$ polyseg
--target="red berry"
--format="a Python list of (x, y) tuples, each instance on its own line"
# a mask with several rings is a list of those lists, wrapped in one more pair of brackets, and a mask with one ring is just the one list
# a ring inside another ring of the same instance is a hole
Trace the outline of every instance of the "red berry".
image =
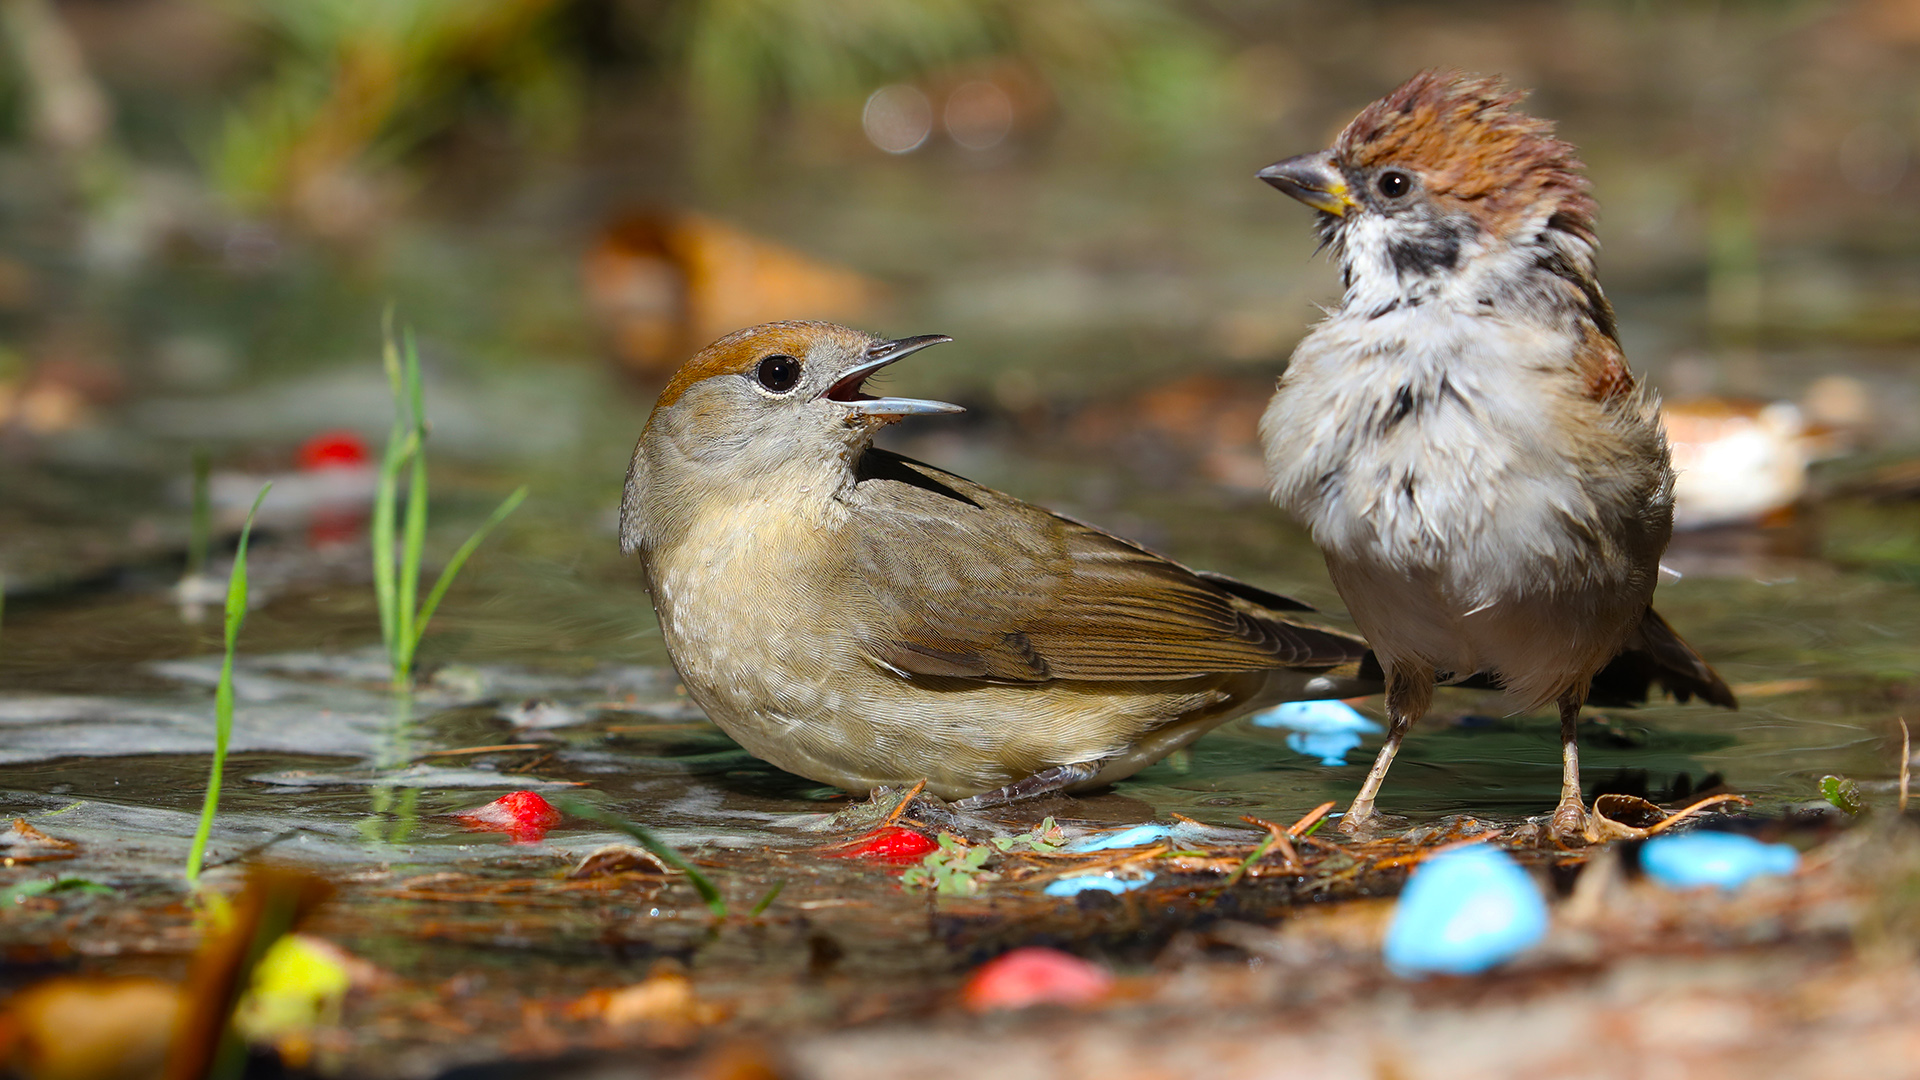
[(473, 830), (506, 832), (514, 843), (534, 843), (544, 838), (545, 834), (563, 819), (563, 815), (538, 793), (528, 790), (509, 793), (483, 806), (454, 815), (460, 821)]
[(1078, 1005), (1100, 1000), (1112, 989), (1114, 977), (1103, 967), (1055, 949), (1029, 947), (1011, 951), (985, 964), (972, 975), (963, 992), (963, 1001), (970, 1010), (1016, 1009), (1041, 1004)]
[(367, 464), (370, 459), (366, 444), (356, 432), (349, 430), (333, 430), (316, 435), (303, 444), (297, 455), (298, 467), (308, 471), (345, 466), (359, 466)]
[(842, 847), (822, 852), (829, 858), (857, 858), (896, 864), (918, 863), (927, 853), (939, 849), (936, 841), (914, 830), (899, 825), (890, 825), (877, 828)]

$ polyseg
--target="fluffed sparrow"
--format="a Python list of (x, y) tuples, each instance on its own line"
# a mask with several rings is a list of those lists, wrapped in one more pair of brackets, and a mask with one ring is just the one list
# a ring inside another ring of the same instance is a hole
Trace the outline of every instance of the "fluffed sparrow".
[(1372, 816), (1378, 789), (1408, 728), (1428, 709), (1434, 684), (1483, 675), (1502, 687), (1519, 711), (1558, 702), (1563, 748), (1563, 790), (1549, 826), (1557, 838), (1576, 840), (1587, 829), (1578, 773), (1577, 722), (1594, 675), (1616, 658), (1679, 696), (1735, 706), (1729, 687), (1650, 608), (1659, 562), (1672, 530), (1674, 476), (1654, 397), (1628, 372), (1611, 309), (1595, 277), (1594, 205), (1573, 148), (1515, 106), (1521, 97), (1493, 79), (1429, 70), (1361, 111), (1327, 151), (1290, 158), (1259, 171), (1262, 179), (1318, 211), (1319, 234), (1342, 270), (1343, 301), (1297, 346), (1261, 427), (1274, 498), (1312, 531), (1338, 590), (1387, 670), (1389, 735), (1344, 823), (1358, 829)]
[(638, 553), (670, 655), (694, 702), (748, 751), (790, 772), (854, 791), (925, 781), (931, 793), (980, 805), (1049, 791), (1086, 789), (1125, 778), (1236, 716), (1282, 701), (1365, 693), (1381, 684), (1358, 674), (1365, 643), (1349, 635), (1297, 622), (1282, 613), (1303, 606), (1233, 579), (1194, 571), (1102, 531), (870, 444), (878, 428), (907, 416), (961, 411), (945, 403), (866, 395), (861, 386), (874, 372), (946, 337), (926, 336), (889, 341), (827, 323), (783, 321), (730, 334), (692, 358), (663, 391), (636, 448), (623, 497), (623, 548)]

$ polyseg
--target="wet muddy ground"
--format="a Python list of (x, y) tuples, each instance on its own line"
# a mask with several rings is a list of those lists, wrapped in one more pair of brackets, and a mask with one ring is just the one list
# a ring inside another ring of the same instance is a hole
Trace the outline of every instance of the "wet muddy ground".
[[(977, 1075), (988, 1057), (996, 1072), (1267, 1075), (1313, 1062), (1312, 1075), (1817, 1075), (1844, 1059), (1849, 1076), (1900, 1075), (1919, 1048), (1910, 914), (1920, 843), (1896, 822), (1900, 714), (1912, 707), (1920, 663), (1906, 549), (1896, 543), (1910, 508), (1841, 498), (1821, 513), (1847, 521), (1846, 541), (1663, 586), (1661, 607), (1716, 663), (1743, 698), (1737, 714), (1669, 703), (1593, 713), (1582, 734), (1589, 799), (1613, 791), (1676, 809), (1718, 792), (1745, 795), (1700, 819), (1803, 848), (1803, 871), (1728, 894), (1668, 892), (1637, 874), (1632, 841), (1588, 852), (1556, 850), (1527, 819), (1551, 808), (1559, 766), (1552, 718), (1499, 716), (1495, 699), (1452, 690), (1403, 751), (1382, 806), (1403, 817), (1372, 843), (1318, 831), (1282, 858), (1248, 818), (1288, 825), (1324, 802), (1349, 798), (1376, 743), (1303, 753), (1280, 731), (1237, 722), (1106, 793), (956, 819), (923, 802), (900, 811), (907, 826), (987, 845), (1055, 820), (1072, 839), (1155, 821), (1182, 831), (1143, 847), (1081, 855), (994, 851), (965, 896), (902, 884), (903, 865), (840, 856), (897, 803), (899, 792), (868, 803), (779, 772), (741, 752), (689, 705), (662, 657), (636, 580), (589, 509), (557, 511), (579, 527), (562, 540), (529, 528), (475, 563), (427, 640), (427, 674), (409, 708), (386, 691), (369, 593), (354, 557), (318, 557), (298, 529), (264, 538), (258, 565), (289, 567), (245, 627), (233, 748), (207, 881), (234, 892), (248, 863), (264, 860), (308, 868), (336, 890), (303, 929), (355, 958), (344, 1011), (288, 1054), (326, 1076), (514, 1075), (531, 1059), (548, 1075)], [(183, 976), (202, 933), (179, 873), (204, 783), (216, 672), (211, 622), (183, 622), (162, 560), (120, 568), (111, 589), (14, 602), (4, 623), (0, 812), (77, 847), (0, 871), (0, 887), (61, 873), (111, 888), (20, 897), (0, 921), (11, 988), (54, 974)], [(1308, 548), (1265, 508), (1219, 487), (1122, 494), (1067, 453), (988, 427), (975, 430), (967, 469), (1060, 506), (1086, 500), (1167, 550), (1327, 604), (1333, 597)], [(1511, 849), (1555, 900), (1548, 940), (1492, 976), (1407, 982), (1383, 967), (1378, 946), (1393, 897), (1423, 853), (1471, 836)], [(653, 829), (717, 882), (731, 914), (716, 918), (684, 878), (646, 860), (581, 865), (620, 834), (575, 816), (535, 839), (474, 830), (453, 816), (514, 789), (575, 798)], [(986, 960), (1034, 944), (1092, 959), (1119, 977), (1093, 1004), (1018, 1014), (970, 1010), (966, 981)], [(1154, 880), (1124, 895), (1045, 896), (1048, 881), (1090, 871)], [(1860, 824), (1820, 796), (1823, 776), (1846, 776), (1871, 809)], [(956, 445), (938, 434), (902, 445), (937, 462)]]

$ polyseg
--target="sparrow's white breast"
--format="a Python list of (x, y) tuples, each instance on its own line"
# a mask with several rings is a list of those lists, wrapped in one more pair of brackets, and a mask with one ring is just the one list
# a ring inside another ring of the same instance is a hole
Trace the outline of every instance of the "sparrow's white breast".
[(1634, 510), (1607, 496), (1607, 478), (1595, 476), (1568, 413), (1584, 405), (1570, 360), (1576, 340), (1531, 323), (1514, 323), (1430, 303), (1369, 317), (1349, 307), (1318, 327), (1299, 347), (1261, 424), (1275, 499), (1310, 528), (1363, 632), (1386, 657), (1406, 656), (1461, 675), (1484, 669), (1557, 680), (1617, 646), (1632, 607), (1645, 604), (1636, 566), (1617, 539)]

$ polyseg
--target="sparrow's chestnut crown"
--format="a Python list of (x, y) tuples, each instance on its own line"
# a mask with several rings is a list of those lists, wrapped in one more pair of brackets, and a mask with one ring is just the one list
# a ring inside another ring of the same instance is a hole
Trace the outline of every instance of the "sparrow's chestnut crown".
[(1429, 69), (1365, 108), (1341, 133), (1328, 151), (1290, 158), (1259, 171), (1260, 178), (1334, 219), (1347, 219), (1363, 209), (1386, 212), (1432, 200), (1436, 212), (1465, 214), (1491, 235), (1509, 236), (1544, 207), (1552, 225), (1592, 244), (1594, 204), (1572, 146), (1554, 137), (1552, 123), (1522, 113), (1517, 107), (1524, 95), (1495, 78)]

